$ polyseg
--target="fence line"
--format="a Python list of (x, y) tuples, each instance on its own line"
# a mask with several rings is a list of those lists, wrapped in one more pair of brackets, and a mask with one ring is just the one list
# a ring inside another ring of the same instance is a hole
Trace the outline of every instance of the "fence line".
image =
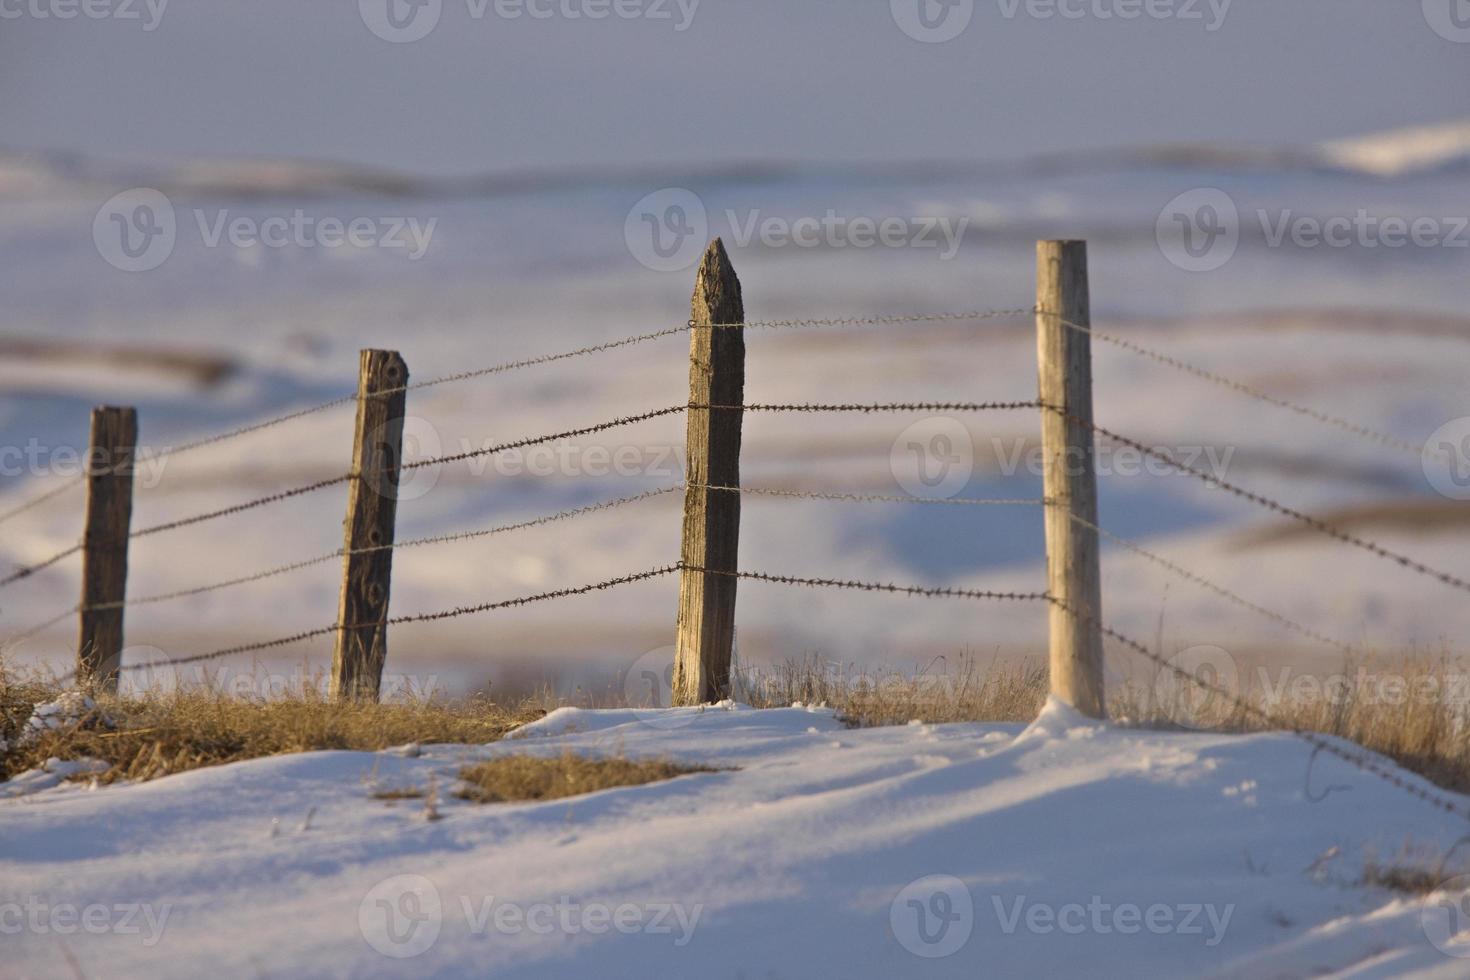
[(1055, 411), (1105, 437), (1119, 444), (1136, 450), (1185, 474), (1201, 480), (1207, 484), (1298, 522), (1320, 533), (1396, 563), (1405, 568), (1459, 590), (1470, 592), (1470, 581), (1429, 566), (1266, 497), (1225, 481), (1206, 472), (1179, 462), (1166, 452), (1121, 435), (1094, 423), (1087, 422), (1048, 405), (1048, 410)]
[[(1421, 456), (1430, 450), (1426, 445), (1402, 439), (1358, 423), (1272, 395), (1246, 383), (1234, 380), (1115, 335), (1096, 330), (1063, 318), (1059, 321), (1066, 327), (1163, 365), (1252, 398), (1293, 412), (1389, 448)], [(1056, 314), (1038, 310), (1039, 315), (1058, 319)]]
[(1052, 596), (1048, 600), (1063, 607), (1070, 614), (1088, 619), (1101, 633), (1170, 672), (1181, 680), (1199, 687), (1214, 696), (1222, 698), (1238, 710), (1266, 723), (1268, 727), (1284, 731), (1306, 741), (1318, 752), (1326, 752), (1442, 810), (1470, 820), (1470, 810), (1446, 796), (1415, 784), (1382, 764), (1368, 750), (1352, 751), (1342, 747), (1335, 739), (1297, 727), (1288, 720), (1246, 700), (1242, 696), (1166, 660), (1142, 643), (1060, 602)]

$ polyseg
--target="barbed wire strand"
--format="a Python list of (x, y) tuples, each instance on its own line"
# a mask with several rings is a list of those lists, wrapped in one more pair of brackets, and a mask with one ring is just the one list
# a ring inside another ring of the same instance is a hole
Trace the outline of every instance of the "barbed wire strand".
[(686, 406), (680, 405), (646, 412), (584, 427), (536, 437), (532, 437), (459, 453), (405, 463), (399, 468), (404, 471), (443, 465), (496, 454), (504, 451), (596, 433), (686, 411)]
[(1215, 476), (1176, 460), (1167, 452), (1131, 439), (1057, 408), (1048, 406), (1047, 410), (1055, 411), (1072, 421), (1122, 445), (1131, 448), (1219, 489), (1298, 522), (1324, 535), (1361, 549), (1458, 590), (1470, 592), (1470, 582), (1458, 576), (1429, 566), (1266, 497), (1225, 481)]
[(549, 524), (634, 503), (683, 490), (681, 485), (652, 490), (599, 503), (566, 510), (532, 519), (478, 530), (398, 541), (393, 543), (352, 549), (338, 549), (333, 552), (271, 568), (247, 575), (192, 588), (88, 606), (89, 612), (157, 603), (199, 595), (269, 579), (333, 561), (349, 555), (358, 555), (471, 540)]
[(1007, 592), (944, 587), (904, 586), (891, 584), (820, 578), (811, 578), (747, 571), (720, 570), (681, 562), (678, 568), (699, 573), (779, 584), (818, 588), (822, 587), (873, 592), (880, 592), (927, 597), (981, 599), (1007, 601), (1039, 601), (1049, 599), (1046, 592)]
[(128, 536), (131, 540), (230, 516), (348, 482), (356, 478), (358, 474), (350, 472), (301, 486), (259, 497), (245, 502), (132, 531)]
[(1212, 695), (1222, 698), (1238, 710), (1266, 723), (1269, 727), (1288, 732), (1313, 746), (1315, 750), (1326, 752), (1444, 811), (1470, 820), (1470, 810), (1440, 793), (1424, 788), (1378, 760), (1366, 750), (1352, 751), (1340, 745), (1332, 738), (1301, 728), (1229, 690), (1170, 662), (1140, 642), (1075, 609), (1056, 596), (1047, 596), (1049, 601), (1075, 617), (1089, 623), (1103, 634), (1168, 671), (1184, 682), (1195, 685)]
[[(532, 604), (538, 602), (608, 590), (619, 586), (661, 577), (678, 570), (679, 565), (670, 565), (582, 586), (567, 588), (505, 600), (455, 608), (439, 612), (397, 616), (378, 622), (320, 627), (275, 639), (233, 646), (207, 653), (119, 666), (121, 670), (138, 670), (182, 666), (240, 654), (279, 648), (334, 633), (340, 630), (371, 629), (389, 626), (431, 622)], [(74, 670), (58, 682), (67, 683), (77, 676)]]
[(1243, 395), (1295, 413), (1388, 448), (1420, 456), (1429, 451), (1426, 445), (1397, 437), (1356, 422), (1273, 395), (1249, 384), (1229, 378), (1118, 336), (1070, 321), (1048, 312), (1038, 310), (1038, 314), (1057, 319), (1066, 327), (1165, 366)]
[(806, 412), (811, 413), (868, 413), (1013, 410), (1042, 408), (1041, 403), (1036, 401), (996, 401), (992, 402), (904, 402), (882, 403), (822, 403), (722, 405), (691, 403), (686, 407), (692, 410), (733, 411), (760, 413)]
[(1072, 521), (1099, 534), (1110, 541), (1156, 564), (1177, 576), (1203, 588), (1247, 610), (1316, 642), (1333, 647), (1350, 656), (1355, 656), (1362, 652), (1350, 644), (1333, 638), (1262, 606), (1159, 555), (1076, 514), (1069, 511), (1068, 515)]
[(971, 506), (1037, 506), (1045, 504), (1045, 498), (990, 499), (974, 498), (930, 498), (913, 495), (889, 495), (858, 493), (845, 493), (691, 484), (685, 488), (708, 491), (740, 493), (746, 495), (839, 502)]
[(709, 328), (790, 329), (795, 328), (818, 328), (838, 326), (898, 325), (907, 323), (932, 322), (974, 321), (1032, 315), (1033, 307), (982, 311), (965, 311), (891, 315), (885, 316), (760, 320), (709, 324), (697, 324), (692, 321), (687, 325), (692, 329)]
[[(624, 338), (556, 353), (541, 355), (432, 378), (377, 392), (371, 397), (381, 398), (405, 392), (494, 375), (618, 349), (688, 332), (698, 325), (689, 322), (675, 327), (633, 335)], [(980, 320), (1030, 314), (1030, 309), (1000, 310), (820, 319), (751, 321), (740, 324), (714, 324), (697, 326), (721, 327), (745, 327), (757, 329), (876, 325), (893, 325), (916, 322)], [(175, 456), (260, 431), (357, 401), (359, 396), (354, 392), (318, 404), (295, 410), (264, 420), (169, 447), (147, 457), (150, 461)]]
[(70, 556), (79, 553), (83, 546), (80, 542), (54, 554), (43, 561), (27, 566), (21, 567), (4, 578), (0, 578), (0, 589), (27, 578), (36, 573), (52, 566)]
[(60, 485), (38, 495), (0, 515), (0, 525), (21, 514), (35, 508), (85, 482), (85, 474), (77, 474)]

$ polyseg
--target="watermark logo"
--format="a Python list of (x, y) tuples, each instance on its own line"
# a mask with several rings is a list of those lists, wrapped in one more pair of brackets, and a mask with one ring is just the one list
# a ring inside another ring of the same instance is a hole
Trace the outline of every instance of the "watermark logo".
[(438, 939), (443, 923), (443, 906), (438, 890), (428, 878), (420, 875), (406, 874), (386, 879), (372, 888), (360, 902), (358, 913), (359, 930), (366, 942), (378, 953), (396, 959), (406, 959), (418, 956), (430, 949)]
[(441, 17), (443, 0), (358, 0), (359, 12), (363, 22), (374, 35), (391, 43), (411, 43), (422, 39), (434, 30)]
[[(370, 467), (368, 481), (372, 490), (380, 496), (399, 501), (412, 501), (424, 497), (436, 487), (443, 472), (444, 464), (437, 462), (427, 465), (416, 465), (439, 459), (443, 454), (439, 431), (429, 420), (416, 416), (405, 416), (400, 420), (393, 420), (375, 429), (367, 438), (367, 444), (373, 448), (378, 457)], [(401, 459), (397, 461), (389, 459), (395, 441), (401, 446)], [(385, 478), (395, 461), (399, 464), (395, 481)], [(402, 385), (405, 378), (388, 378), (390, 384)], [(401, 426), (401, 433), (394, 433), (393, 429)]]
[(1198, 188), (1179, 195), (1169, 202), (1160, 213), (1156, 222), (1156, 240), (1159, 248), (1170, 263), (1187, 272), (1210, 272), (1223, 267), (1234, 256), (1240, 240), (1240, 221), (1238, 208), (1232, 198), (1222, 190), (1215, 188)]
[(1446, 498), (1462, 501), (1470, 500), (1470, 417), (1462, 417), (1444, 424), (1432, 434), (1425, 445), (1421, 460), (1424, 473), (1432, 488)]
[(893, 899), (890, 906), (890, 927), (895, 938), (910, 954), (927, 959), (936, 959), (950, 956), (962, 949), (970, 939), (975, 923), (973, 899), (967, 886), (960, 879), (947, 875), (932, 875), (914, 881), (904, 887)]
[(702, 255), (709, 237), (708, 213), (702, 200), (694, 192), (684, 188), (666, 188), (647, 195), (636, 203), (627, 216), (624, 231), (625, 242), (630, 252), (638, 262), (651, 270), (659, 272), (675, 272), (691, 268)]
[(103, 259), (116, 268), (126, 272), (143, 272), (158, 268), (171, 256), (177, 237), (177, 219), (172, 203), (163, 193), (150, 188), (134, 188), (117, 194), (104, 203), (93, 218), (93, 242)]
[(963, 492), (973, 476), (975, 464), (974, 444), (969, 431), (963, 423), (953, 417), (935, 416), (918, 421), (904, 429), (894, 441), (890, 451), (890, 471), (899, 487), (912, 496), (935, 499), (951, 499)]
[(1434, 946), (1447, 956), (1470, 960), (1470, 875), (1461, 875), (1446, 881), (1433, 893), (1424, 899), (1420, 908), (1420, 922), (1425, 935)]
[(1032, 935), (1133, 935), (1201, 937), (1204, 947), (1214, 949), (1224, 940), (1235, 909), (1235, 904), (1189, 903), (1140, 905), (1132, 902), (1110, 902), (1100, 895), (1091, 895), (1086, 903), (1076, 901), (1059, 904), (1033, 901), (1023, 894), (1008, 901), (997, 895), (990, 898), (1002, 934), (1009, 936), (1023, 930)]
[(1179, 652), (1169, 659), (1168, 667), (1160, 669), (1153, 686), (1155, 705), (1169, 719), (1182, 727), (1198, 730), (1208, 728), (1227, 713), (1240, 690), (1240, 671), (1235, 659), (1225, 650), (1217, 646), (1198, 645)]
[(687, 726), (695, 720), (697, 713), (686, 711), (675, 712), (667, 710), (673, 706), (676, 646), (664, 646), (645, 653), (632, 664), (624, 674), (622, 688), (625, 703), (631, 707), (639, 720), (660, 730), (672, 730)]
[(1441, 37), (1454, 43), (1470, 43), (1470, 0), (1422, 0), (1424, 17), (1431, 28)]
[(911, 39), (924, 43), (942, 43), (955, 39), (965, 32), (972, 20), (975, 8), (975, 0), (890, 0), (891, 13), (896, 24)]

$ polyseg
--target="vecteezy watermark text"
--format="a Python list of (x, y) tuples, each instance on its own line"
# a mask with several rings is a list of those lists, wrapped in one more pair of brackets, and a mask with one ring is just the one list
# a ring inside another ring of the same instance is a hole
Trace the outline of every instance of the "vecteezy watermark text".
[(95, 21), (107, 20), (139, 23), (143, 31), (152, 32), (159, 27), (170, 0), (0, 0), (0, 20), (13, 20), (24, 19), (70, 21), (80, 18)]
[(0, 935), (17, 935), (24, 934), (66, 936), (77, 934), (140, 936), (142, 945), (152, 949), (161, 939), (174, 906), (169, 903), (89, 903), (51, 902), (39, 896), (28, 896), (24, 900), (0, 902)]
[(1056, 902), (1039, 900), (1023, 894), (1011, 895), (990, 894), (978, 905), (965, 882), (950, 875), (932, 875), (911, 882), (896, 894), (890, 905), (890, 927), (894, 937), (907, 951), (920, 958), (935, 959), (954, 955), (968, 944), (977, 927), (987, 929), (978, 910), (989, 912), (1000, 935), (1012, 936), (1022, 932), (1037, 936), (1062, 935), (1180, 936), (1197, 937), (1205, 948), (1214, 948), (1223, 942), (1235, 909), (1234, 904), (1190, 902), (1118, 902), (1093, 893), (1084, 900)]
[[(1259, 239), (1269, 248), (1394, 250), (1408, 248), (1470, 249), (1470, 215), (1422, 215), (1386, 214), (1360, 207), (1350, 214), (1307, 215), (1288, 208), (1275, 209), (1259, 208), (1249, 213), (1258, 227)], [(1161, 211), (1155, 224), (1158, 247), (1171, 264), (1186, 271), (1203, 272), (1220, 269), (1233, 258), (1245, 232), (1254, 229), (1232, 197), (1220, 188), (1197, 188), (1176, 196)]]
[(439, 219), (414, 216), (380, 216), (324, 214), (300, 208), (279, 214), (238, 214), (227, 208), (209, 210), (197, 208), (190, 211), (191, 221), (181, 221), (171, 199), (153, 188), (133, 188), (113, 196), (98, 209), (93, 222), (93, 242), (104, 261), (125, 272), (141, 272), (159, 268), (173, 253), (180, 237), (192, 228), (202, 248), (269, 249), (383, 249), (403, 253), (411, 262), (422, 258), (429, 248)]
[(381, 881), (364, 896), (358, 908), (358, 927), (368, 945), (385, 956), (403, 960), (421, 955), (434, 946), (448, 916), (457, 915), (466, 930), (473, 936), (512, 936), (645, 935), (666, 937), (675, 948), (683, 948), (691, 942), (705, 907), (701, 904), (687, 905), (675, 902), (583, 902), (565, 895), (552, 901), (512, 902), (490, 895), (458, 895), (453, 903), (446, 903), (434, 883), (423, 875), (404, 874)]
[[(726, 244), (739, 248), (751, 247), (843, 250), (892, 249), (930, 250), (946, 262), (958, 254), (971, 220), (968, 216), (843, 214), (833, 207), (812, 215), (771, 215), (756, 209), (725, 209), (722, 214)], [(642, 197), (632, 208), (625, 219), (624, 234), (627, 249), (640, 264), (656, 271), (686, 271), (700, 259), (711, 234), (710, 214), (700, 196), (685, 188), (665, 188)]]
[[(995, 0), (999, 15), (1008, 22), (1022, 17), (1039, 21), (1063, 20), (1132, 21), (1142, 20), (1171, 21), (1202, 25), (1206, 32), (1217, 32), (1224, 23), (1234, 0)], [(976, 0), (889, 0), (894, 23), (910, 38), (925, 43), (943, 43), (957, 38), (971, 26), (976, 9)]]
[[(686, 32), (692, 24), (701, 0), (464, 0), (465, 12), (470, 20), (478, 22), (490, 16), (503, 21), (547, 21), (556, 20), (572, 22), (617, 20), (669, 25), (676, 32)], [(361, 20), (375, 36), (392, 43), (411, 43), (425, 38), (435, 30), (444, 14), (445, 0), (358, 0)]]

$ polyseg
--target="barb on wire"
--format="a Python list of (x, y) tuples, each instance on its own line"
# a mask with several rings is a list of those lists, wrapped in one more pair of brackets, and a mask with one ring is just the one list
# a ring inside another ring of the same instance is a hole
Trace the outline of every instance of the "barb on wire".
[(1006, 592), (943, 587), (905, 586), (890, 584), (819, 578), (808, 578), (748, 571), (719, 570), (681, 562), (678, 567), (694, 572), (778, 584), (902, 594), (927, 597), (984, 599), (1007, 601), (1033, 601), (1046, 600), (1049, 595), (1044, 592)]
[(1295, 413), (1388, 448), (1420, 456), (1429, 451), (1424, 444), (1403, 439), (1355, 422), (1272, 395), (1256, 387), (1221, 375), (1146, 347), (1124, 338), (1073, 322), (1044, 311), (1038, 311), (1039, 315), (1056, 318), (1064, 326), (1173, 369), (1249, 397)]
[(1072, 521), (1101, 535), (1116, 544), (1156, 564), (1183, 579), (1199, 586), (1245, 609), (1312, 640), (1336, 648), (1352, 657), (1362, 652), (1351, 645), (1298, 623), (1281, 614), (1261, 606), (1121, 536), (1117, 535), (1069, 510), (1068, 515)]
[(29, 566), (25, 566), (0, 579), (0, 589), (29, 577), (34, 574), (52, 566), (70, 556), (79, 553), (83, 547), (80, 542), (56, 553), (44, 560)]
[(32, 498), (0, 515), (0, 525), (17, 516), (43, 504), (56, 497), (85, 482), (85, 474), (77, 474), (59, 485)]
[(143, 528), (130, 532), (129, 539), (138, 538), (185, 527), (233, 515), (349, 482), (357, 477), (356, 473), (350, 472), (338, 476), (256, 498), (245, 502), (188, 517)]
[(683, 490), (681, 485), (652, 490), (599, 503), (588, 505), (518, 522), (478, 530), (399, 541), (393, 543), (352, 549), (342, 549), (239, 577), (181, 590), (89, 606), (89, 612), (155, 603), (195, 596), (268, 579), (330, 562), (348, 555), (358, 555), (469, 540), (540, 526), (634, 503)]
[(1355, 751), (1345, 748), (1329, 737), (1299, 727), (1220, 685), (1170, 662), (1140, 642), (1112, 628), (1054, 596), (1047, 596), (1049, 601), (1073, 616), (1089, 623), (1103, 634), (1168, 671), (1184, 682), (1195, 685), (1214, 696), (1223, 698), (1238, 710), (1273, 728), (1286, 731), (1313, 746), (1381, 779), (1437, 808), (1470, 820), (1470, 810), (1441, 794), (1415, 784), (1394, 769), (1386, 766), (1366, 750)]
[(1121, 445), (1134, 449), (1183, 473), (1201, 480), (1207, 484), (1298, 522), (1322, 534), (1396, 563), (1405, 568), (1462, 591), (1470, 592), (1470, 581), (1429, 566), (1266, 497), (1225, 481), (1204, 471), (1180, 462), (1167, 452), (1126, 437), (1053, 406), (1046, 406), (1047, 410), (1053, 411)]
[(846, 413), (918, 412), (1014, 410), (1042, 408), (1041, 403), (1036, 401), (996, 401), (992, 402), (935, 402), (847, 403), (826, 404), (816, 403), (794, 404), (769, 404), (719, 405), (692, 403), (686, 407), (692, 410), (731, 411), (770, 413), (781, 412)]
[(1036, 506), (1045, 504), (1045, 498), (990, 499), (970, 498), (930, 498), (911, 495), (889, 495), (858, 493), (844, 493), (690, 484), (687, 489), (736, 493), (747, 495), (803, 499), (837, 502), (911, 504), (963, 506)]
[(447, 464), (495, 454), (501, 452), (600, 432), (686, 411), (686, 406), (679, 405), (621, 418), (602, 423), (543, 436), (533, 437), (460, 453), (404, 463), (400, 468), (404, 471)]

